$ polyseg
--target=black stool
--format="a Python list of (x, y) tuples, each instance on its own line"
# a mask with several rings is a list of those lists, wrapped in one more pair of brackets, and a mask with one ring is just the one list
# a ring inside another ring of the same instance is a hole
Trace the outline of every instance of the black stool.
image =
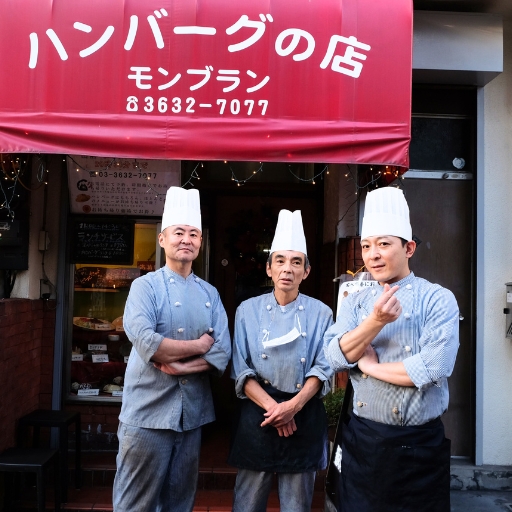
[[(58, 451), (50, 449), (30, 448), (11, 448), (0, 454), (0, 471), (12, 473), (10, 472), (36, 473), (37, 499), (38, 512), (45, 512), (45, 484), (44, 477), (48, 468), (53, 464), (55, 468), (54, 480), (55, 492), (55, 511), (60, 512), (59, 465)], [(13, 491), (10, 486), (6, 485), (6, 495)]]
[(60, 466), (62, 490), (61, 497), (65, 503), (67, 499), (68, 467), (68, 428), (70, 424), (75, 424), (75, 488), (79, 489), (81, 486), (81, 424), (79, 412), (74, 412), (51, 410), (46, 410), (38, 409), (22, 417), (18, 421), (18, 446), (21, 446), (22, 434), (22, 429), (32, 426), (34, 429), (34, 446), (39, 447), (39, 439), (40, 427), (54, 427), (59, 429), (59, 446)]

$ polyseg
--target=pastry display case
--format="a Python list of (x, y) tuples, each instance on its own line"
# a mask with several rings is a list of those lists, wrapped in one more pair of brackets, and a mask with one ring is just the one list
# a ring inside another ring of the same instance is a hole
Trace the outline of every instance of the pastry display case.
[(120, 401), (122, 397), (125, 370), (132, 347), (123, 327), (123, 314), (131, 283), (138, 277), (155, 270), (155, 255), (160, 248), (157, 241), (157, 224), (134, 224), (133, 255), (132, 265), (99, 264), (74, 262), (73, 302), (70, 334), (68, 343), (69, 365), (67, 374), (69, 378), (68, 400)]

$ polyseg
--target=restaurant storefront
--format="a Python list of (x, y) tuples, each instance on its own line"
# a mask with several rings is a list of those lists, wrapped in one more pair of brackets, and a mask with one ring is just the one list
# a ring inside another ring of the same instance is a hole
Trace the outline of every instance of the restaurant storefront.
[[(224, 3), (165, 2), (151, 7), (136, 1), (105, 4), (101, 2), (56, 3), (30, 2), (24, 6), (23, 23), (14, 35), (4, 23), (0, 37), (1, 48), (17, 48), (2, 57), (19, 80), (2, 88), (0, 148), (6, 158), (33, 153), (63, 155), (61, 169), (44, 169), (53, 176), (64, 173), (59, 202), (61, 206), (57, 282), (42, 278), (40, 295), (57, 301), (52, 407), (118, 403), (122, 398), (123, 375), (131, 347), (122, 327), (123, 306), (132, 280), (162, 265), (162, 256), (156, 240), (166, 189), (173, 184), (204, 189), (205, 243), (195, 271), (217, 285), (232, 317), (239, 301), (268, 287), (267, 280), (256, 275), (268, 250), (271, 233), (260, 228), (261, 220), (272, 225), (279, 209), (286, 206), (308, 212), (310, 239), (323, 243), (324, 183), (339, 163), (390, 166), (397, 175), (407, 167), (410, 124), (412, 13), (410, 2), (396, 1), (378, 10), (369, 2), (321, 1), (312, 3), (256, 2), (248, 6)], [(327, 268), (321, 274), (321, 250), (311, 255), (320, 272), (310, 285), (312, 295), (320, 296), (320, 283), (333, 279)], [(400, 27), (393, 33), (379, 30), (382, 20), (379, 10)], [(228, 376), (221, 387), (219, 408), (231, 406), (222, 397), (229, 388)], [(9, 4), (5, 19), (23, 15), (16, 4)], [(44, 227), (42, 250), (45, 256), (48, 229)], [(332, 301), (332, 288), (328, 285), (327, 301)]]
[[(269, 285), (256, 277), (271, 235), (261, 227), (261, 218), (271, 226), (280, 207), (309, 211), (308, 240), (315, 240), (311, 263), (316, 270), (304, 291), (334, 306), (335, 294), (332, 278), (350, 269), (340, 268), (342, 242), (358, 235), (358, 211), (368, 186), (400, 185), (423, 206), (415, 214), (419, 222), (435, 215), (438, 220), (464, 212), (465, 225), (446, 225), (446, 235), (474, 233), (474, 187), (470, 177), (476, 170), (476, 87), (457, 89), (451, 77), (437, 81), (450, 87), (420, 86), (411, 94), (412, 44), (412, 2), (388, 1), (384, 7), (369, 1), (294, 2), (293, 10), (284, 2), (254, 2), (249, 6), (226, 3), (161, 2), (152, 6), (135, 1), (105, 4), (101, 2), (50, 3), (31, 1), (23, 14), (17, 4), (9, 4), (7, 18), (24, 20), (15, 30), (0, 20), (0, 47), (14, 49), (1, 53), (17, 82), (3, 84), (0, 99), (0, 151), (11, 156), (31, 155), (32, 184), (38, 183), (38, 154), (47, 155), (48, 187), (44, 207), (52, 221), (31, 230), (27, 286), (20, 275), (13, 292), (34, 299), (47, 292), (56, 309), (52, 407), (80, 408), (87, 419), (84, 429), (114, 439), (124, 369), (131, 348), (122, 328), (123, 305), (132, 280), (162, 263), (156, 239), (166, 186), (178, 184), (200, 188), (205, 220), (205, 243), (195, 271), (217, 287), (232, 319), (238, 302)], [(462, 277), (443, 270), (447, 286), (462, 279), (470, 286), (456, 291), (458, 300), (468, 299), (466, 318), (468, 344), (460, 379), (460, 399), (450, 427), (462, 440), (455, 455), (473, 456), (474, 433), (463, 426), (474, 422), (474, 292), (471, 284), (475, 266), (462, 269)], [(421, 175), (408, 174), (404, 180), (393, 181), (409, 168), (419, 170), (452, 172), (441, 191)], [(433, 264), (426, 251), (418, 271), (437, 273), (439, 260), (452, 250), (440, 236)], [(228, 375), (214, 387), (219, 412), (230, 411), (230, 381)], [(427, 158), (438, 149), (443, 133), (454, 136), (437, 160)], [(33, 262), (44, 256), (52, 267), (48, 279)], [(433, 239), (426, 221), (419, 235), (426, 247)], [(48, 246), (40, 244), (40, 232), (50, 233)], [(449, 212), (438, 208), (460, 196)], [(464, 159), (464, 170), (452, 166), (454, 158)], [(471, 262), (475, 246), (470, 244), (465, 262)], [(416, 81), (427, 84), (423, 66)], [(413, 144), (408, 154), (412, 122)]]

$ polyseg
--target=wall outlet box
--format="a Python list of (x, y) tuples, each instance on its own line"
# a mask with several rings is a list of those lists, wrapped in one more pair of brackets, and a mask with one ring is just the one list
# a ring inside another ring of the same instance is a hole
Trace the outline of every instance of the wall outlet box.
[(39, 234), (38, 245), (38, 249), (41, 251), (46, 251), (49, 247), (50, 241), (49, 239), (48, 232), (44, 231), (40, 231)]

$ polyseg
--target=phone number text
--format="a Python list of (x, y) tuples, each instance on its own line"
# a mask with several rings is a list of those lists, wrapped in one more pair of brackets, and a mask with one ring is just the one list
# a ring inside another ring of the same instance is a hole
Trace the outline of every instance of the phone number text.
[(180, 97), (176, 97), (169, 99), (166, 97), (155, 98), (148, 96), (140, 100), (135, 96), (129, 96), (127, 99), (126, 110), (129, 112), (137, 112), (141, 110), (149, 113), (154, 112), (164, 113), (171, 112), (176, 114), (184, 112), (192, 114), (200, 110), (215, 109), (219, 115), (229, 114), (236, 115), (240, 114), (249, 116), (254, 115), (259, 115), (264, 116), (268, 106), (268, 100), (261, 100), (217, 99), (215, 105), (211, 103), (198, 103), (194, 98), (189, 97), (184, 100)]

